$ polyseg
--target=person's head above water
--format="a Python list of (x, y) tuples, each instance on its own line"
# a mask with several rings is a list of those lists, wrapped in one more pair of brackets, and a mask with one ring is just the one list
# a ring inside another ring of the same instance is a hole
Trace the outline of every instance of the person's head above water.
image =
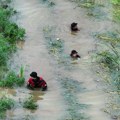
[(37, 78), (37, 73), (35, 72), (33, 72), (29, 75), (33, 78)]
[(73, 22), (71, 25), (71, 27), (76, 27), (78, 23)]
[(71, 53), (72, 54), (76, 54), (79, 53), (75, 50), (72, 50)]
[(79, 30), (77, 26), (78, 23), (73, 22), (71, 25), (71, 30), (74, 31), (78, 31)]
[(76, 50), (72, 50), (70, 56), (73, 58), (80, 58), (80, 56), (79, 56), (77, 51)]

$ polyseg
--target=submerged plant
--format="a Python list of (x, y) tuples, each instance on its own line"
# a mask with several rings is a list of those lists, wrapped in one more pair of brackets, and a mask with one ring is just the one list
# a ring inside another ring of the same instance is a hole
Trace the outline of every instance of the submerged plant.
[(119, 10), (120, 6), (120, 0), (111, 0), (111, 2), (113, 5), (113, 20), (116, 22), (120, 22), (120, 8)]
[(82, 3), (78, 6), (88, 8), (93, 8), (94, 6), (95, 5), (91, 2), (85, 2), (87, 3)]
[(78, 100), (75, 95), (75, 93), (84, 91), (86, 89), (83, 87), (81, 87), (81, 83), (73, 79), (66, 77), (68, 78), (62, 78), (61, 81), (62, 88), (64, 88), (64, 91), (62, 95), (63, 95), (66, 102), (67, 108), (67, 110), (70, 116), (70, 119), (67, 120), (73, 120), (71, 119), (76, 120), (88, 120), (89, 118), (89, 117), (85, 115), (86, 114), (80, 112), (81, 109), (85, 109), (89, 107), (88, 106), (87, 104), (80, 104)]
[(49, 1), (49, 6), (52, 7), (56, 4), (55, 3), (51, 1)]
[(48, 44), (49, 52), (54, 54), (58, 54), (62, 53), (64, 49), (64, 45), (62, 40), (58, 39), (60, 40), (57, 40), (54, 34), (55, 30), (55, 28), (53, 27), (46, 27), (43, 29), (45, 38), (46, 39)]
[(50, 7), (53, 7), (55, 4), (56, 3), (50, 0), (42, 0), (42, 2), (47, 4), (49, 8)]
[(33, 96), (32, 96), (28, 98), (27, 98), (23, 104), (23, 107), (29, 109), (33, 110), (37, 109), (38, 106), (35, 102), (33, 98)]

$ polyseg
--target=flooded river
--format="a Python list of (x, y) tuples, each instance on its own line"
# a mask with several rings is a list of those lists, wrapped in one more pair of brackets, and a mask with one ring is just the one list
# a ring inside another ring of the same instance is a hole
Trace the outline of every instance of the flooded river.
[[(67, 0), (54, 0), (55, 5), (52, 6), (47, 0), (13, 0), (13, 4), (14, 8), (18, 11), (18, 15), (14, 19), (17, 23), (19, 25), (26, 29), (26, 33), (25, 42), (19, 43), (19, 49), (17, 53), (13, 57), (11, 61), (11, 68), (17, 70), (18, 72), (21, 65), (25, 66), (25, 72), (26, 82), (29, 77), (29, 75), (32, 71), (36, 71), (40, 75), (47, 81), (48, 85), (48, 91), (44, 92), (36, 91), (30, 91), (23, 87), (10, 92), (18, 102), (16, 106), (13, 110), (7, 112), (7, 120), (84, 120), (88, 119), (95, 120), (110, 120), (109, 116), (105, 112), (104, 114), (103, 110), (106, 100), (107, 102), (105, 93), (101, 90), (101, 86), (96, 82), (99, 80), (93, 70), (93, 64), (90, 58), (91, 54), (90, 53), (96, 49), (96, 43), (94, 39), (91, 34), (94, 32), (104, 31), (105, 29), (109, 29), (112, 23), (106, 20), (104, 22), (91, 19), (86, 14), (85, 9), (81, 8), (76, 8), (76, 4)], [(64, 52), (62, 53), (68, 60), (71, 50), (76, 49), (79, 53), (81, 55), (81, 59), (74, 64), (72, 64), (72, 60), (69, 64), (59, 64), (53, 56), (49, 54), (43, 30), (47, 26), (55, 27), (54, 38), (60, 38), (64, 43)], [(38, 102), (39, 108), (35, 111), (30, 111), (22, 108), (22, 102), (28, 95), (33, 95), (34, 99)], [(71, 34), (69, 26), (73, 22), (77, 22), (81, 30), (75, 35)]]

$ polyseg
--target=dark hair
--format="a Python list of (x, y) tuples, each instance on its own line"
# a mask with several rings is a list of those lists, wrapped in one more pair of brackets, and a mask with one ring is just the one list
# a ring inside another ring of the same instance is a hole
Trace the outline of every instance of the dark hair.
[(78, 53), (76, 50), (72, 50), (71, 53), (73, 54)]
[(71, 28), (73, 28), (78, 24), (74, 22), (71, 24)]
[(77, 54), (78, 52), (76, 50), (72, 50), (70, 56), (74, 55), (72, 54)]
[(32, 72), (30, 75), (31, 77), (36, 78), (37, 78), (37, 73), (36, 72)]

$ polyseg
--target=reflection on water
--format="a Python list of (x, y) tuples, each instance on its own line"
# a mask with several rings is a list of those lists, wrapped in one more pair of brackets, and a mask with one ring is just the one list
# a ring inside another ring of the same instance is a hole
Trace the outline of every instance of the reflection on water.
[(42, 96), (44, 95), (44, 92), (40, 91), (41, 90), (38, 90), (30, 92), (30, 95), (32, 95), (34, 100), (37, 102), (39, 100), (43, 100)]
[(13, 96), (16, 96), (16, 92), (15, 89), (5, 88), (0, 88), (1, 93), (3, 93), (5, 95), (9, 94)]

